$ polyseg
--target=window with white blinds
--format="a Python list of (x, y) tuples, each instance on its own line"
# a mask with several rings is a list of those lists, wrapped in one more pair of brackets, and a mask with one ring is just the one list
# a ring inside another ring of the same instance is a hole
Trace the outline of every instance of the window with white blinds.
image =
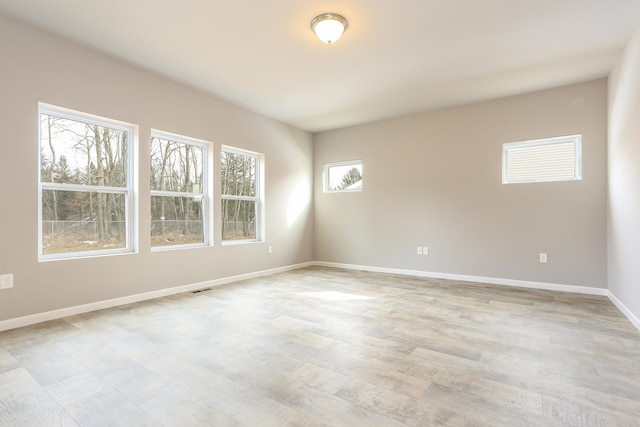
[(582, 180), (581, 161), (581, 135), (566, 136), (510, 143), (503, 144), (503, 175), (502, 180), (503, 184), (559, 181)]

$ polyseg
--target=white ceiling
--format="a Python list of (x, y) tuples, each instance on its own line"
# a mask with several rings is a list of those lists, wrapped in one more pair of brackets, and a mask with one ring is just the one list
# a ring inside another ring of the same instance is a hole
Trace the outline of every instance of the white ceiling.
[[(607, 76), (640, 19), (640, 0), (217, 0), (0, 0), (0, 12), (77, 42), (190, 85), (251, 110), (310, 131), (321, 131), (426, 110), (520, 93)], [(344, 14), (350, 26), (336, 45), (326, 45), (317, 40), (308, 25), (315, 15), (328, 11)]]

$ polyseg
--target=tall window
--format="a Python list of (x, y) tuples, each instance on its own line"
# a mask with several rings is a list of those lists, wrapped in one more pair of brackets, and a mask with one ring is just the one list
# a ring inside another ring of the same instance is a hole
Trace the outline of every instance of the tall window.
[(40, 125), (39, 161), (40, 165), (39, 236), (40, 244), (39, 259), (45, 259), (127, 252), (134, 251), (134, 222), (133, 176), (132, 147), (134, 130), (133, 126), (110, 120), (48, 106), (40, 105), (39, 115)]
[(172, 247), (178, 245), (203, 245), (207, 243), (206, 222), (206, 181), (207, 145), (188, 138), (153, 132), (151, 140), (151, 241), (152, 247)]
[(503, 177), (502, 182), (505, 184), (578, 180), (582, 180), (581, 159), (581, 135), (564, 136), (503, 144)]
[(222, 241), (260, 240), (261, 193), (261, 177), (260, 173), (261, 161), (261, 155), (223, 146), (221, 158), (222, 224)]

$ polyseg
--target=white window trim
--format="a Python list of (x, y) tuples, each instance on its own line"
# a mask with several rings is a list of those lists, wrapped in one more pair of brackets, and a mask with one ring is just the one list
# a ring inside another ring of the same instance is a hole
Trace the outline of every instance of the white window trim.
[(334, 190), (330, 189), (329, 174), (329, 170), (334, 167), (351, 166), (359, 166), (363, 169), (363, 164), (361, 160), (351, 160), (347, 161), (327, 163), (323, 165), (323, 192), (328, 193), (342, 193), (361, 192), (363, 188), (347, 190), (349, 189), (338, 190)]
[[(48, 104), (39, 102), (38, 107), (38, 243), (38, 261), (45, 261), (77, 259), (133, 253), (137, 253), (139, 244), (137, 233), (138, 207), (137, 199), (138, 177), (137, 165), (138, 147), (138, 127), (132, 124)], [(41, 155), (41, 117), (44, 114), (70, 120), (85, 122), (122, 131), (127, 133), (127, 148), (126, 187), (106, 187), (76, 184), (42, 182), (41, 169), (42, 160)], [(52, 254), (43, 254), (42, 247), (43, 238), (42, 227), (42, 195), (44, 189), (51, 190), (86, 192), (101, 192), (123, 194), (125, 198), (125, 248), (60, 253)]]
[[(242, 200), (255, 201), (256, 205), (256, 237), (252, 239), (224, 240), (221, 232), (221, 245), (233, 245), (253, 243), (260, 243), (265, 241), (265, 211), (264, 206), (265, 202), (264, 189), (264, 170), (265, 158), (264, 154), (247, 150), (237, 148), (225, 145), (222, 145), (220, 158), (222, 158), (222, 152), (227, 152), (245, 156), (250, 156), (256, 158), (256, 196), (252, 197), (248, 196), (241, 196), (225, 195), (221, 193), (221, 200)], [(222, 232), (222, 223), (220, 223), (221, 229)]]
[(203, 150), (203, 188), (201, 193), (183, 192), (172, 191), (150, 190), (150, 197), (155, 196), (184, 197), (202, 197), (203, 235), (203, 242), (177, 245), (168, 245), (150, 246), (152, 252), (202, 247), (208, 247), (213, 245), (212, 226), (213, 222), (211, 204), (211, 195), (210, 170), (209, 165), (212, 165), (212, 145), (210, 142), (194, 138), (153, 129), (152, 128), (149, 143), (151, 145), (151, 139), (156, 138), (168, 140), (175, 142), (201, 147)]
[[(552, 182), (573, 181), (582, 180), (582, 134), (570, 135), (532, 140), (507, 143), (503, 144), (502, 149), (502, 184), (515, 184), (545, 182)], [(508, 180), (509, 173), (508, 168), (508, 155), (510, 150), (519, 148), (538, 147), (548, 145), (564, 144), (562, 143), (573, 143), (574, 147), (574, 174), (572, 177), (554, 178), (534, 178), (515, 180)]]

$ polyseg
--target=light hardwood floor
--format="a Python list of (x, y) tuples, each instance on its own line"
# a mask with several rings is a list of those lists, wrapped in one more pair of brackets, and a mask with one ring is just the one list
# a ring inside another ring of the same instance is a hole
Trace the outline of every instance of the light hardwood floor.
[(640, 333), (607, 298), (601, 297), (313, 267), (241, 282), (196, 293), (188, 293), (85, 314), (0, 333), (0, 425), (5, 426), (434, 426), (640, 426)]

